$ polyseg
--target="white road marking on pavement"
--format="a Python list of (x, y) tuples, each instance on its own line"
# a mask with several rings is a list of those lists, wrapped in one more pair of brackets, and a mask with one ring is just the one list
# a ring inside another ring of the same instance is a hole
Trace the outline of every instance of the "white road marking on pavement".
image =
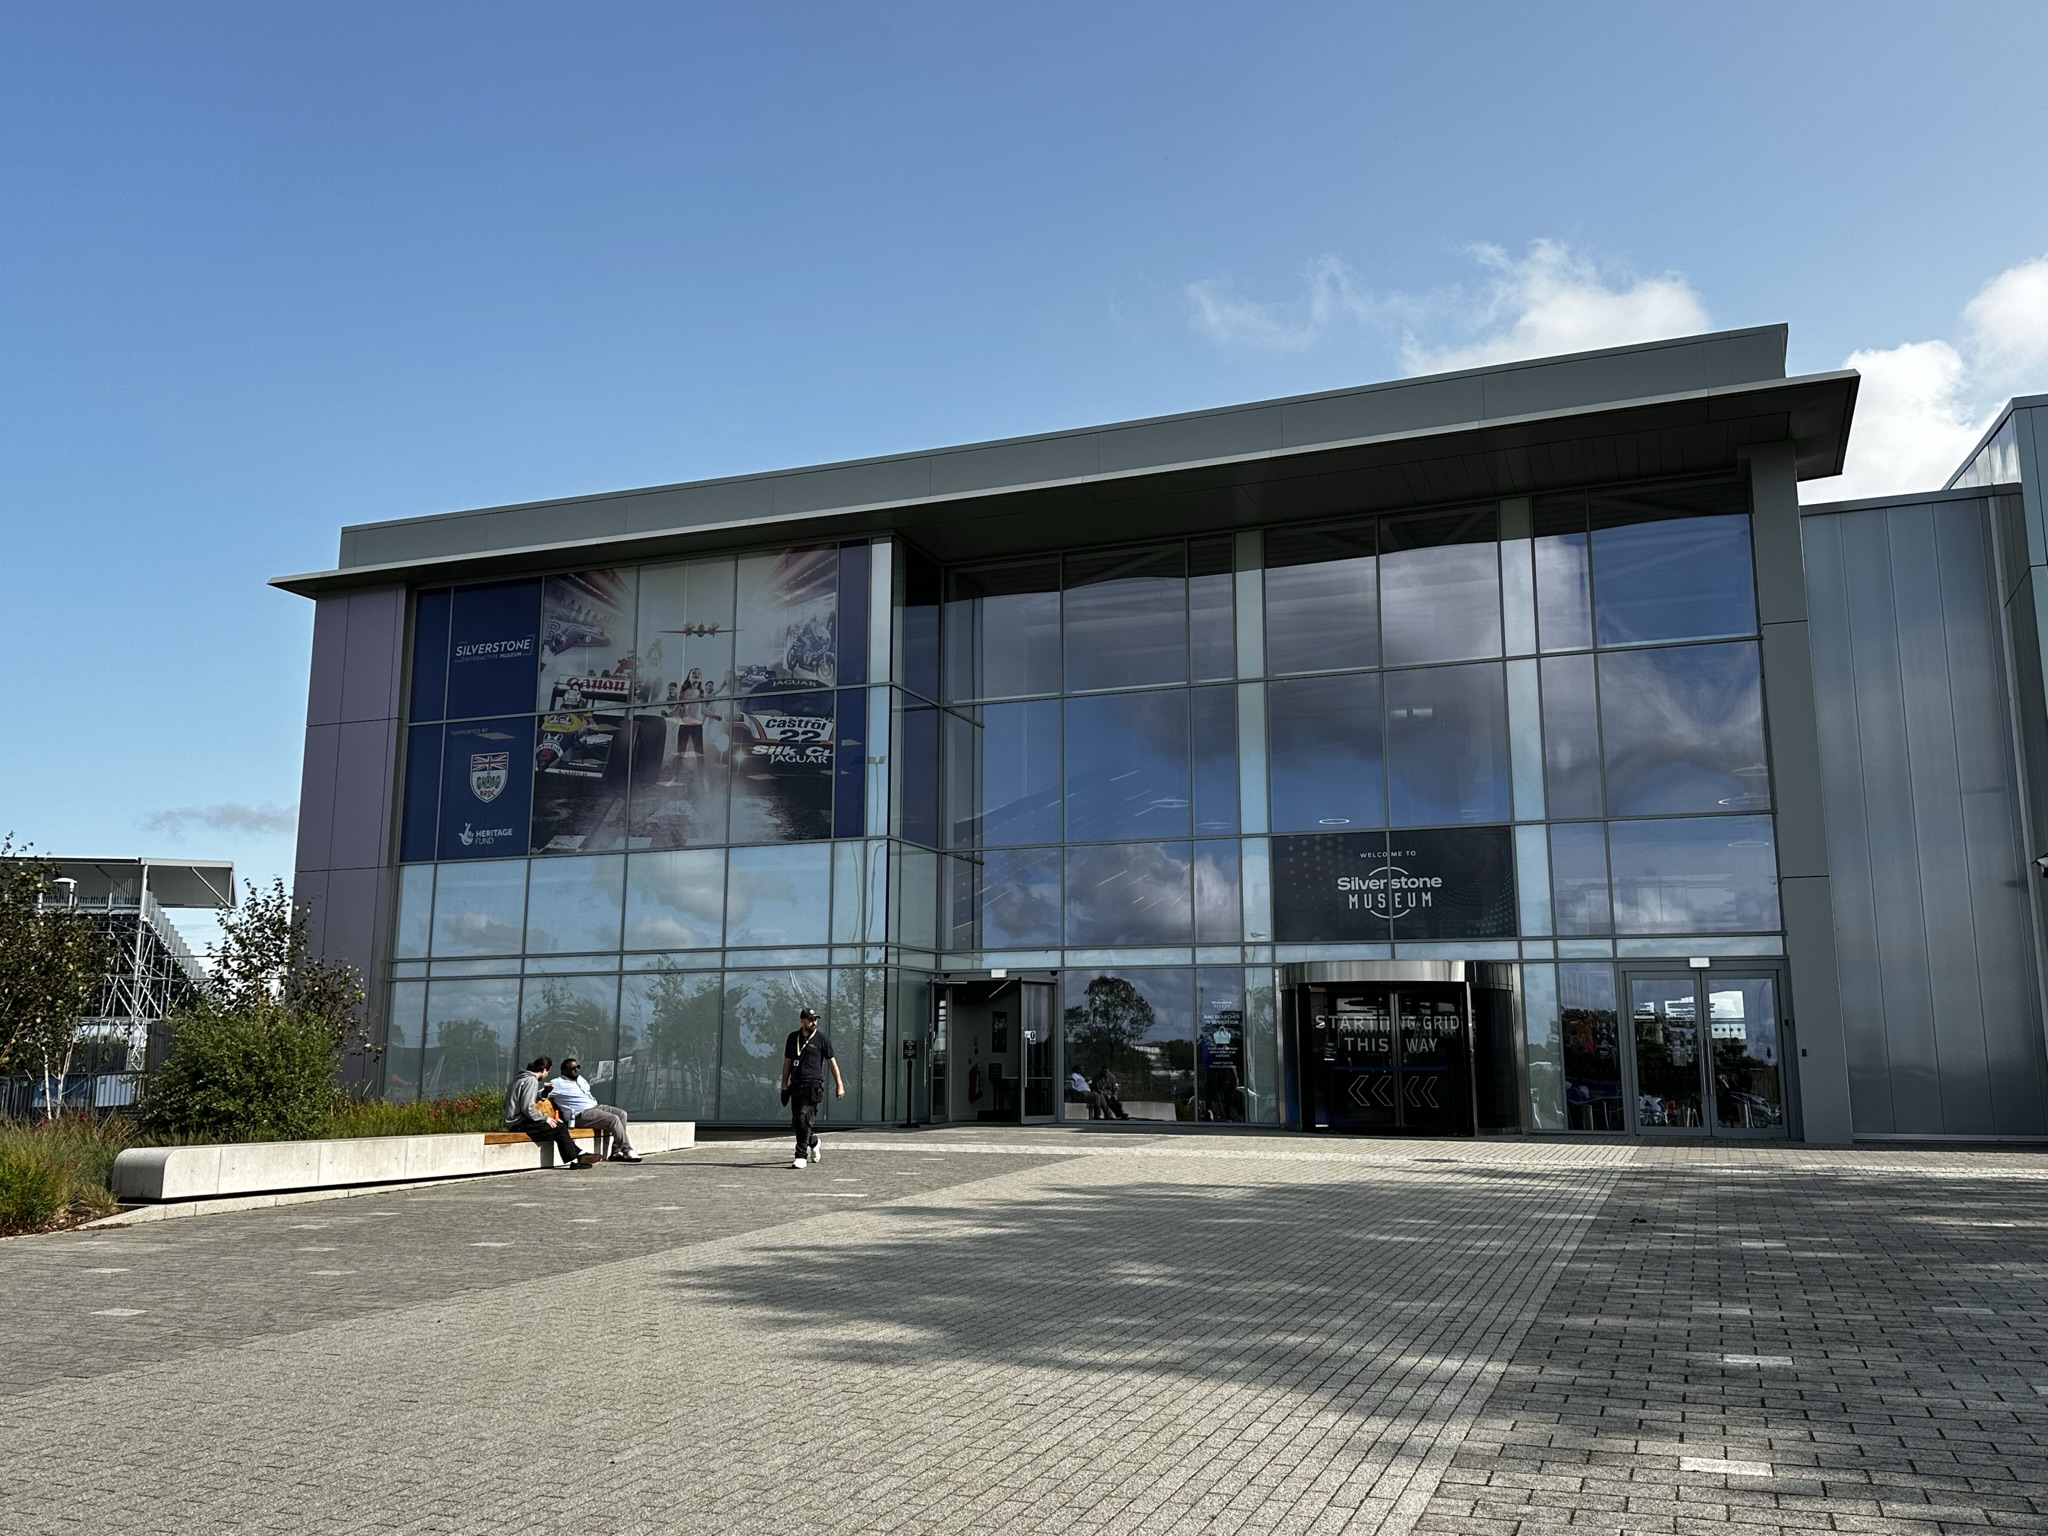
[(108, 1308), (94, 1311), (91, 1315), (110, 1317), (130, 1317), (144, 1315), (144, 1309), (120, 1308)]
[(303, 1253), (326, 1252), (338, 1251), (337, 1247), (329, 1245), (329, 1246), (300, 1246), (295, 1251)]
[(507, 1248), (513, 1245), (508, 1242), (473, 1242), (467, 1245), (482, 1248)]
[(325, 1222), (311, 1223), (294, 1224), (288, 1229), (307, 1231), (322, 1230), (329, 1224)]
[(511, 1202), (511, 1208), (541, 1208), (542, 1202)]
[(1725, 1364), (1745, 1366), (1792, 1366), (1794, 1362), (1793, 1357), (1779, 1355), (1731, 1354), (1723, 1354), (1722, 1359)]
[(130, 1272), (126, 1267), (93, 1267), (83, 1269), (79, 1272), (89, 1274), (116, 1274)]
[(570, 1220), (572, 1224), (601, 1224), (601, 1218), (574, 1218)]
[(1698, 1457), (1681, 1457), (1680, 1471), (1734, 1476), (1769, 1477), (1774, 1475), (1772, 1465), (1767, 1462)]
[(1744, 1248), (1784, 1248), (1787, 1243), (1777, 1240), (1755, 1240), (1742, 1240), (1740, 1246)]
[(682, 1210), (684, 1207), (670, 1205), (652, 1207), (652, 1209), (658, 1212), (673, 1212)]
[(357, 1274), (355, 1270), (317, 1270), (308, 1272), (311, 1276), (328, 1277), (341, 1277)]
[(866, 1198), (865, 1194), (861, 1192), (804, 1192), (796, 1195), (795, 1198)]
[(1995, 1315), (1994, 1309), (1986, 1307), (1954, 1305), (1956, 1306), (1939, 1306), (1932, 1309), (1939, 1314), (1973, 1315), (1990, 1316)]

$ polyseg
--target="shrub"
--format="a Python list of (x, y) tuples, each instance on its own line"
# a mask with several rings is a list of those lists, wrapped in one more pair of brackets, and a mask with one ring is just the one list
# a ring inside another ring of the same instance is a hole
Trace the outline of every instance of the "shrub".
[(462, 1132), (495, 1131), (502, 1125), (503, 1092), (495, 1088), (483, 1086), (464, 1095), (414, 1103), (390, 1103), (379, 1101), (350, 1102), (338, 1109), (320, 1135), (331, 1137), (390, 1136)]
[(202, 1003), (171, 1020), (172, 1045), (168, 1057), (147, 1080), (140, 1112), (143, 1129), (152, 1136), (196, 1137), (224, 1141), (317, 1137), (337, 1108), (336, 1074), (341, 1050), (332, 1031), (282, 1005), (251, 1001), (229, 1011)]
[(48, 1229), (112, 1212), (116, 1204), (107, 1185), (114, 1155), (126, 1142), (125, 1128), (117, 1123), (96, 1126), (81, 1119), (68, 1119), (51, 1124), (27, 1125), (0, 1124), (0, 1236)]
[(10, 1147), (0, 1149), (0, 1235), (39, 1231), (53, 1225), (66, 1204), (70, 1181), (62, 1166)]

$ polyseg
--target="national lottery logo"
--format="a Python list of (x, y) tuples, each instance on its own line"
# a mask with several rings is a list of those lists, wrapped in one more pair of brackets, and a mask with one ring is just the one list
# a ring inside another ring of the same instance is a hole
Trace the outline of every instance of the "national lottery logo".
[(479, 802), (488, 803), (496, 799), (505, 789), (509, 779), (509, 754), (505, 752), (474, 754), (470, 756), (469, 782), (472, 793)]

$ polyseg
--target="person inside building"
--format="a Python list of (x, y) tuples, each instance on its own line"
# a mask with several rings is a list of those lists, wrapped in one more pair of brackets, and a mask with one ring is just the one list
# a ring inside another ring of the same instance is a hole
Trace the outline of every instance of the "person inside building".
[(1093, 1089), (1102, 1111), (1102, 1117), (1107, 1119), (1126, 1120), (1131, 1118), (1122, 1105), (1120, 1097), (1120, 1084), (1113, 1071), (1106, 1068), (1094, 1080)]
[(628, 1131), (628, 1113), (619, 1107), (599, 1103), (575, 1058), (564, 1058), (560, 1072), (551, 1082), (550, 1096), (559, 1114), (575, 1127), (595, 1129), (599, 1142), (610, 1141), (609, 1161), (637, 1163), (643, 1160), (633, 1149)]
[(568, 1125), (559, 1114), (544, 1112), (538, 1106), (542, 1084), (553, 1065), (551, 1058), (544, 1055), (534, 1059), (512, 1079), (507, 1091), (503, 1114), (503, 1124), (507, 1130), (522, 1132), (541, 1144), (553, 1143), (563, 1168), (586, 1168), (600, 1161), (595, 1153), (579, 1153)]

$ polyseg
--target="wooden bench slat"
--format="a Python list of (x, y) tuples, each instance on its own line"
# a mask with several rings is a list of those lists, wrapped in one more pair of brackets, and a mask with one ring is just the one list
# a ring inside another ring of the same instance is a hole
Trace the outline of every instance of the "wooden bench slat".
[[(485, 1145), (502, 1145), (531, 1141), (526, 1133), (517, 1131), (484, 1132)], [(596, 1138), (595, 1128), (572, 1128), (569, 1133), (574, 1139), (588, 1140)]]

